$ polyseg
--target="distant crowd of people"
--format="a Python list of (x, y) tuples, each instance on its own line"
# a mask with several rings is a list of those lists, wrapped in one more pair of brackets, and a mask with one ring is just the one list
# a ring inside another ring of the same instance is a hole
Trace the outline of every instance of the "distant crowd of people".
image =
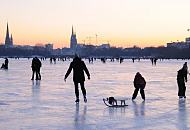
[[(87, 102), (87, 96), (85, 86), (84, 84), (85, 80), (84, 72), (85, 72), (89, 80), (90, 78), (90, 74), (84, 62), (79, 56), (75, 55), (72, 62), (71, 62), (69, 67), (65, 75), (64, 80), (66, 81), (67, 78), (73, 69), (73, 80), (75, 88), (76, 103), (80, 102), (79, 97), (79, 87), (78, 85), (79, 83), (82, 91), (84, 102)], [(186, 89), (185, 82), (187, 82), (187, 75), (189, 74), (188, 69), (187, 63), (186, 61), (183, 65), (183, 67), (177, 72), (177, 76), (178, 94), (179, 98), (186, 98), (185, 91), (186, 93)], [(137, 72), (133, 81), (135, 89), (133, 94), (132, 96), (132, 100), (134, 100), (136, 98), (139, 91), (140, 89), (140, 93), (143, 100), (145, 100), (145, 94), (144, 90), (146, 85), (146, 81), (144, 77), (142, 76), (140, 72)], [(34, 76), (36, 80), (41, 80), (41, 77), (40, 70), (42, 66), (42, 64), (39, 58), (35, 57), (32, 60), (32, 66), (31, 64), (32, 72), (32, 76), (31, 80), (34, 80)], [(8, 62), (9, 64), (8, 58), (5, 58), (5, 60), (1, 67), (1, 69), (8, 69)], [(156, 63), (158, 59), (154, 58), (156, 59), (151, 58), (152, 65), (156, 65)], [(50, 58), (50, 63), (54, 62), (55, 64), (56, 62), (56, 58)], [(93, 63), (94, 59), (93, 58), (89, 58), (89, 63)], [(104, 64), (106, 62), (106, 58), (101, 58), (101, 60)], [(123, 58), (117, 59), (122, 63), (124, 59)], [(134, 63), (134, 61), (136, 59), (132, 59)], [(115, 59), (111, 59), (112, 61)], [(65, 60), (67, 59), (62, 59)]]

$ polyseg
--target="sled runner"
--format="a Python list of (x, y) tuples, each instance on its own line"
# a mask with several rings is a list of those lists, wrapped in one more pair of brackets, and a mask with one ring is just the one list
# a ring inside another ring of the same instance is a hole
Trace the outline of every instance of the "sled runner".
[(121, 99), (123, 98), (119, 99), (117, 99), (113, 97), (109, 97), (107, 98), (103, 98), (103, 101), (106, 106), (111, 107), (123, 107), (128, 106), (126, 103), (127, 100), (130, 100), (126, 98)]

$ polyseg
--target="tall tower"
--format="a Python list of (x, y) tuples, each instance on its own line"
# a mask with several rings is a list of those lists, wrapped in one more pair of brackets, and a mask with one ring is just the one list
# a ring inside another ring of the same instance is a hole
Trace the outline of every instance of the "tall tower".
[(10, 42), (13, 47), (13, 38), (11, 33)]
[(10, 39), (9, 32), (9, 27), (7, 22), (7, 27), (5, 41), (5, 46), (13, 46), (12, 36), (11, 34), (11, 38)]
[(77, 46), (77, 42), (76, 33), (75, 34), (74, 30), (72, 25), (72, 32), (70, 42), (70, 48), (74, 50), (75, 50)]

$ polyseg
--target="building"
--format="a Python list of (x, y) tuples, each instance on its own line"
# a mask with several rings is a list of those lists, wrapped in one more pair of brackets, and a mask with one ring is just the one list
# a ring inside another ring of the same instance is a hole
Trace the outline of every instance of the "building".
[(132, 46), (134, 47), (125, 48), (125, 51), (129, 53), (136, 53), (142, 50), (141, 49), (141, 48), (136, 46)]
[(25, 50), (33, 50), (34, 48), (34, 46), (26, 45), (14, 45), (14, 48), (17, 48)]
[(182, 42), (176, 41), (178, 42), (173, 42), (167, 43), (167, 47), (174, 47), (180, 49), (190, 48), (190, 37), (189, 37), (184, 40), (186, 41), (180, 41)]
[(71, 48), (74, 52), (75, 51), (77, 46), (77, 42), (76, 33), (75, 33), (72, 25), (72, 32), (70, 42), (70, 50)]
[(110, 47), (110, 44), (103, 44), (99, 46), (98, 47), (98, 48), (107, 49), (111, 48)]
[(48, 43), (50, 44), (45, 44), (46, 51), (47, 49), (49, 52), (53, 52), (53, 44)]
[(13, 38), (11, 33), (11, 38), (9, 32), (9, 27), (7, 22), (7, 27), (5, 41), (5, 46), (8, 47), (12, 47), (13, 45)]

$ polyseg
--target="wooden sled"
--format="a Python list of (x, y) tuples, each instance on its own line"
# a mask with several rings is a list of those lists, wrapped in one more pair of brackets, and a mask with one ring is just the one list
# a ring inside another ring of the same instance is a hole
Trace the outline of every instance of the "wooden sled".
[[(111, 107), (122, 107), (129, 106), (125, 103), (127, 102), (125, 101), (129, 99), (116, 99), (113, 97), (107, 97), (109, 98), (104, 99), (106, 98), (103, 98), (103, 101), (106, 106)], [(111, 100), (113, 101), (110, 101)]]

